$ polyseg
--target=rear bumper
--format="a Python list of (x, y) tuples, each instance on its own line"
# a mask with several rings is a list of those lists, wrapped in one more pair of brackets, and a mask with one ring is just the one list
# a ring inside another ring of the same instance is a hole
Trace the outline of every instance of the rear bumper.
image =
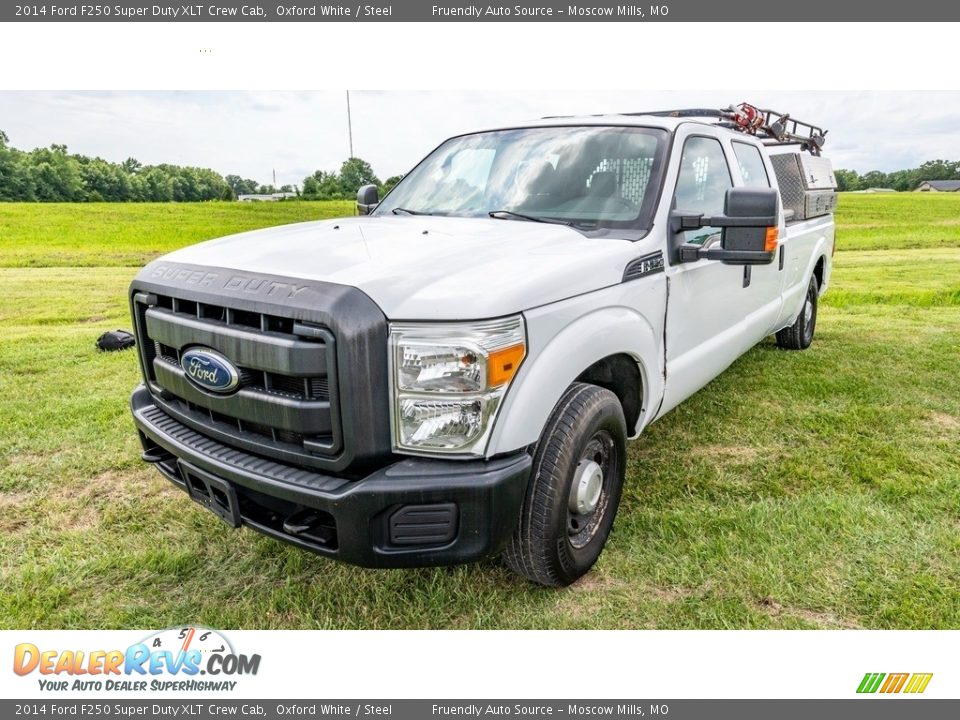
[(497, 553), (506, 543), (517, 524), (532, 461), (526, 453), (488, 461), (462, 462), (407, 458), (356, 481), (286, 465), (226, 446), (186, 427), (159, 409), (142, 385), (131, 396), (131, 408), (144, 450), (144, 459), (152, 463), (178, 487), (233, 526), (244, 525), (272, 537), (351, 563), (368, 567), (404, 567), (459, 564)]

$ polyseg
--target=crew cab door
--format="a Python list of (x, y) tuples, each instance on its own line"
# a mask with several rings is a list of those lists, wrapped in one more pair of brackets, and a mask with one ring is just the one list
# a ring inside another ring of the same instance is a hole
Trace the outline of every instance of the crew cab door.
[[(728, 265), (718, 260), (704, 259), (682, 263), (674, 249), (684, 242), (707, 246), (720, 242), (720, 229), (708, 227), (672, 234), (668, 226), (668, 299), (665, 336), (666, 376), (664, 401), (659, 414), (664, 413), (713, 379), (743, 353), (772, 331), (780, 310), (781, 276), (777, 260), (768, 265)], [(730, 133), (710, 134), (702, 126), (691, 125), (678, 128), (665, 192), (674, 194), (671, 208), (692, 214), (717, 215), (723, 214), (726, 191), (733, 186), (770, 186), (762, 153), (752, 142), (731, 141)]]

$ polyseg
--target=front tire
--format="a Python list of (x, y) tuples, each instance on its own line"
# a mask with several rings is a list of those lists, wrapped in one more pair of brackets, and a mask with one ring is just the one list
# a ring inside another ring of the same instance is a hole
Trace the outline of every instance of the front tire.
[(627, 430), (621, 403), (612, 392), (594, 385), (574, 383), (565, 393), (551, 415), (536, 448), (529, 482), (518, 527), (504, 553), (504, 560), (511, 569), (538, 584), (556, 587), (569, 585), (587, 573), (599, 557), (609, 535), (620, 500), (625, 472)]
[(819, 287), (815, 275), (810, 280), (802, 308), (794, 324), (776, 332), (776, 340), (779, 348), (794, 350), (803, 350), (808, 348), (812, 342), (816, 325), (818, 307)]

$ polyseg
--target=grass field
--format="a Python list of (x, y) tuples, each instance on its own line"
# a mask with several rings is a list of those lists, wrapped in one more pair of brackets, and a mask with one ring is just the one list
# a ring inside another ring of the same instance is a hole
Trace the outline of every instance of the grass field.
[(784, 353), (767, 340), (632, 445), (626, 492), (610, 543), (593, 573), (561, 592), (536, 588), (509, 574), (495, 559), (464, 568), (374, 572), (338, 564), (245, 531), (231, 531), (142, 463), (125, 402), (138, 377), (133, 353), (99, 354), (92, 343), (102, 330), (130, 326), (123, 294), (138, 265), (160, 252), (225, 232), (346, 212), (350, 205), (300, 204), (177, 206), (0, 206), (0, 497), (0, 627), (162, 627), (185, 622), (233, 628), (960, 628), (960, 196), (843, 195), (838, 212), (839, 240), (832, 291), (824, 298), (814, 347), (803, 353)]

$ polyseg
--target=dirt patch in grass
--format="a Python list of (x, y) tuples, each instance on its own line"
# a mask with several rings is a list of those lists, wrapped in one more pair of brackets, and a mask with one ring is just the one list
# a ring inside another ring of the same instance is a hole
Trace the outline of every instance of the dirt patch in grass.
[(960, 431), (960, 419), (948, 414), (940, 412), (932, 412), (929, 416), (929, 420), (933, 426), (941, 430), (957, 432), (955, 431)]
[(694, 448), (694, 454), (705, 458), (720, 461), (725, 461), (735, 463), (746, 463), (751, 462), (759, 455), (759, 449), (748, 446), (732, 446), (710, 445)]
[(601, 573), (595, 572), (591, 572), (570, 586), (570, 592), (587, 592), (608, 591), (624, 587), (626, 584), (623, 580)]
[(51, 517), (55, 527), (68, 531), (86, 531), (98, 526), (106, 509), (121, 504), (131, 504), (142, 502), (147, 496), (166, 489), (161, 477), (153, 478), (149, 472), (143, 470), (127, 471), (108, 470), (91, 479), (87, 479), (51, 488), (45, 499), (51, 506)]
[(698, 597), (704, 594), (704, 590), (696, 590), (691, 588), (677, 587), (662, 587), (656, 586), (649, 589), (650, 594), (659, 601), (670, 603), (676, 602), (694, 597)]
[(49, 463), (60, 454), (56, 452), (47, 454), (43, 453), (24, 451), (26, 452), (15, 453), (8, 455), (6, 459), (6, 463), (8, 467), (23, 466), (32, 466), (43, 463)]
[(0, 494), (0, 533), (15, 532), (29, 523), (24, 513), (25, 507), (35, 498), (31, 493), (23, 492), (6, 492)]
[(862, 629), (862, 626), (847, 619), (842, 619), (831, 613), (811, 610), (803, 608), (785, 607), (770, 596), (758, 600), (755, 604), (758, 610), (772, 618), (793, 618), (801, 620), (814, 626), (819, 629)]

